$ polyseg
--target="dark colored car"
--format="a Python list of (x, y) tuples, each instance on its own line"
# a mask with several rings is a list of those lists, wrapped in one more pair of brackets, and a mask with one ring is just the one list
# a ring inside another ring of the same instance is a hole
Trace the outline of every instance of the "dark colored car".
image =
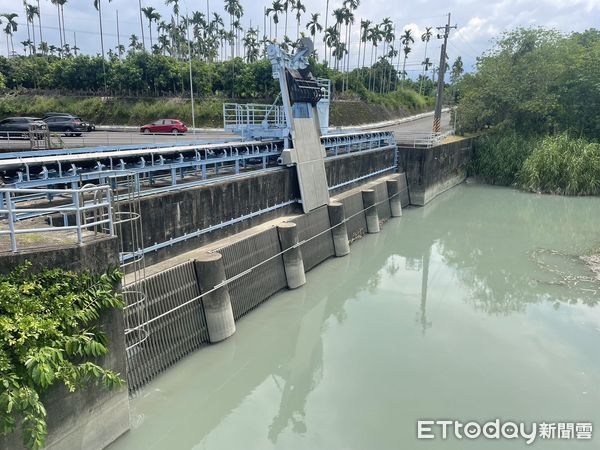
[(175, 134), (184, 133), (188, 131), (188, 129), (182, 121), (175, 119), (161, 119), (149, 124), (143, 125), (140, 129), (140, 133), (170, 133)]
[(0, 121), (0, 138), (13, 137), (27, 137), (31, 124), (43, 124), (41, 119), (33, 117), (10, 117), (4, 119)]
[(52, 132), (62, 132), (69, 136), (81, 136), (82, 133), (88, 131), (88, 125), (79, 118), (74, 116), (53, 116), (45, 118), (44, 121), (48, 126), (49, 130)]
[[(78, 117), (72, 114), (68, 113), (48, 112), (49, 113), (45, 113), (42, 117), (42, 120), (46, 121), (45, 120), (51, 117), (61, 116), (68, 117), (72, 117), (74, 118)], [(95, 131), (95, 125), (91, 123), (87, 123), (87, 131)]]

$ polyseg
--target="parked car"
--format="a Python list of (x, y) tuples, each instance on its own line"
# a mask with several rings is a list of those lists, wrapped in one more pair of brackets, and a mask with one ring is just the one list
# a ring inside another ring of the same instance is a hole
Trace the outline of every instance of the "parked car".
[[(51, 112), (47, 112), (42, 116), (42, 120), (44, 120), (44, 121), (48, 118), (58, 116), (71, 117), (76, 118), (77, 116), (72, 115), (74, 114), (67, 113)], [(95, 131), (95, 124), (90, 123), (86, 121), (87, 127), (87, 131)]]
[(89, 126), (79, 118), (74, 116), (50, 116), (43, 120), (48, 126), (49, 130), (53, 132), (62, 132), (69, 136), (81, 136), (83, 132), (87, 132)]
[(161, 119), (149, 124), (144, 125), (140, 128), (140, 132), (145, 134), (154, 133), (170, 133), (175, 134), (184, 133), (188, 131), (188, 129), (185, 124), (181, 121), (176, 119)]
[(13, 137), (27, 137), (31, 124), (43, 125), (41, 119), (33, 117), (10, 117), (4, 119), (0, 121), (0, 138)]

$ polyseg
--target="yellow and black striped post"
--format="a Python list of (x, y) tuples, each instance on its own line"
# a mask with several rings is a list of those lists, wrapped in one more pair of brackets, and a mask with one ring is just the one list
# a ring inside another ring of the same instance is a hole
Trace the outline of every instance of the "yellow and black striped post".
[(436, 134), (441, 132), (441, 117), (438, 117), (437, 114), (434, 118), (432, 131), (435, 135)]

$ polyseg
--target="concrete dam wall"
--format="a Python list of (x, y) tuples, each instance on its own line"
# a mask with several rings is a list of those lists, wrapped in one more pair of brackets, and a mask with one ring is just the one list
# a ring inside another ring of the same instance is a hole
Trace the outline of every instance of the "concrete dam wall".
[(464, 139), (457, 141), (428, 148), (398, 147), (398, 161), (399, 171), (406, 173), (410, 195), (411, 205), (422, 206), (428, 203), (440, 194), (462, 182), (466, 177), (467, 167), (471, 159), (472, 149), (472, 139)]
[[(200, 288), (204, 274), (197, 266), (194, 273), (194, 263), (208, 254), (220, 254), (225, 276), (225, 286), (231, 306), (233, 321), (238, 320), (276, 293), (289, 287), (289, 276), (286, 269), (285, 253), (286, 247), (279, 230), (282, 224), (292, 224), (297, 234), (298, 247), (301, 255), (303, 271), (308, 271), (329, 258), (336, 256), (329, 207), (325, 206), (306, 214), (284, 217), (247, 231), (182, 255), (183, 262), (176, 266), (148, 277), (140, 287), (147, 294), (147, 340), (129, 353), (128, 377), (130, 390), (135, 391), (182, 357), (211, 341), (202, 297), (207, 292)], [(367, 217), (369, 212), (363, 198), (363, 191), (375, 191), (375, 203), (370, 207), (377, 215), (377, 221), (382, 223), (391, 218), (390, 203), (396, 201), (408, 207), (408, 196), (406, 179), (402, 173), (378, 178), (368, 183), (335, 196), (332, 201), (342, 203), (349, 234), (359, 237), (368, 232)], [(388, 191), (388, 182), (400, 186), (392, 197)]]
[[(345, 154), (328, 158), (325, 165), (332, 203), (306, 214), (300, 214), (298, 182), (294, 168), (278, 167), (259, 173), (244, 174), (211, 184), (174, 190), (158, 195), (140, 197), (140, 209), (143, 225), (143, 244), (148, 275), (139, 287), (145, 294), (143, 307), (128, 308), (102, 320), (108, 332), (111, 352), (106, 364), (126, 378), (130, 393), (136, 393), (149, 381), (187, 355), (215, 341), (215, 331), (235, 331), (235, 322), (278, 292), (299, 285), (305, 272), (330, 258), (344, 255), (342, 241), (351, 242), (368, 233), (376, 233), (384, 222), (398, 215), (402, 207), (425, 204), (445, 190), (463, 181), (470, 154), (470, 141), (465, 141), (426, 149), (413, 148), (379, 149)], [(48, 393), (49, 448), (101, 449), (129, 428), (127, 391), (111, 392), (98, 388), (72, 395), (58, 389)], [(20, 262), (30, 259), (38, 266), (62, 266), (70, 269), (100, 271), (118, 263), (117, 242), (113, 240), (100, 240), (91, 246), (73, 247), (0, 257), (0, 270), (6, 272)], [(230, 308), (220, 309), (229, 315), (216, 329), (212, 321), (216, 310), (207, 311), (207, 304), (221, 306), (227, 300)], [(14, 434), (0, 442), (5, 448), (20, 448), (20, 436)], [(134, 241), (125, 227), (120, 238), (127, 243)]]
[[(149, 249), (154, 248), (146, 253), (146, 264), (151, 265), (182, 253), (192, 248), (202, 246), (221, 238), (230, 236), (269, 220), (291, 214), (298, 214), (301, 210), (298, 200), (300, 196), (295, 167), (279, 167), (257, 174), (249, 174), (212, 184), (173, 191), (141, 198), (140, 208), (143, 225), (143, 247)], [(338, 187), (333, 192), (349, 188), (378, 173), (395, 171), (395, 149), (389, 148), (337, 156), (326, 160), (326, 171), (329, 186)], [(124, 229), (124, 241), (132, 240), (128, 230)]]

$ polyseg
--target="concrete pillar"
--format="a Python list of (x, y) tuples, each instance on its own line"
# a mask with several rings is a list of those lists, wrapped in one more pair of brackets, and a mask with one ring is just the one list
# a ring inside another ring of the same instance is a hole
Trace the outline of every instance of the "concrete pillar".
[(387, 180), (386, 182), (388, 195), (391, 214), (391, 217), (402, 217), (402, 212), (401, 199), (399, 194), (400, 190), (400, 184), (398, 178), (393, 180)]
[(362, 191), (363, 205), (365, 212), (367, 228), (367, 232), (371, 234), (374, 233), (379, 233), (380, 229), (378, 213), (376, 202), (375, 190), (371, 189)]
[(332, 233), (335, 253), (336, 257), (344, 256), (350, 253), (350, 249), (346, 223), (345, 220), (345, 214), (344, 205), (339, 202), (331, 202), (328, 206), (329, 217), (330, 219), (330, 224), (332, 228)]
[(277, 226), (282, 251), (286, 251), (282, 254), (287, 282), (289, 289), (294, 289), (305, 284), (306, 280), (302, 254), (299, 247), (291, 248), (299, 242), (297, 227), (295, 223), (289, 222), (285, 222)]
[[(227, 285), (224, 285), (216, 290), (202, 297), (210, 342), (215, 343), (223, 340), (234, 334), (236, 330), (230, 298)], [(218, 253), (207, 253), (199, 257), (195, 261), (195, 267), (201, 294), (210, 291), (215, 287), (226, 279), (222, 255)]]

